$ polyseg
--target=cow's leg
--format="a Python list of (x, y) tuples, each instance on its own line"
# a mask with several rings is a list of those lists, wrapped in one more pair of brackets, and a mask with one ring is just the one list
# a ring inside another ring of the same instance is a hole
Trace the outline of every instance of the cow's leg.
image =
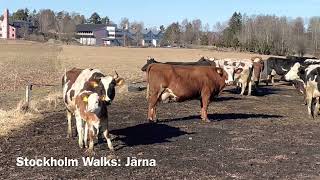
[(314, 116), (316, 116), (317, 118), (319, 111), (319, 97), (316, 97), (315, 100), (316, 101), (315, 103), (314, 114), (313, 112)]
[(302, 105), (307, 105), (307, 98), (305, 93), (304, 95), (304, 104)]
[(209, 103), (209, 99), (210, 99), (209, 95), (202, 95), (202, 102), (201, 100), (202, 104), (201, 113), (201, 118), (203, 122), (210, 122), (209, 118), (208, 120), (207, 111)]
[(88, 148), (88, 124), (89, 123), (85, 122), (84, 138), (84, 142), (85, 148)]
[(89, 146), (88, 151), (90, 155), (94, 154), (93, 147), (94, 149), (94, 135), (95, 137), (93, 125), (89, 124), (88, 126), (89, 136)]
[(251, 96), (252, 86), (252, 81), (249, 81), (248, 86), (248, 96)]
[(242, 96), (244, 93), (247, 86), (247, 82), (243, 82), (245, 83), (242, 83), (242, 86), (240, 95)]
[(71, 138), (72, 136), (72, 122), (71, 124), (72, 120), (72, 114), (68, 109), (67, 111), (67, 123), (68, 123), (67, 127), (68, 125), (67, 130), (67, 138)]
[(80, 148), (83, 148), (83, 139), (84, 135), (83, 130), (84, 130), (83, 125), (83, 121), (80, 115), (80, 111), (78, 114), (77, 112), (75, 113), (76, 123), (78, 135), (78, 143)]
[(306, 87), (306, 100), (307, 104), (308, 112), (309, 117), (313, 118), (312, 105), (313, 101), (312, 103), (313, 96), (312, 98), (312, 88), (308, 87)]
[(272, 86), (275, 86), (275, 80), (274, 82), (275, 76), (273, 75), (271, 75), (271, 80)]
[(158, 99), (157, 95), (152, 94), (152, 95), (149, 96), (149, 101), (148, 114), (148, 118), (149, 122), (156, 122), (156, 118), (155, 120), (156, 114), (156, 106)]
[(114, 149), (112, 144), (110, 135), (108, 129), (109, 128), (106, 128), (103, 133), (104, 136), (107, 141), (108, 149), (109, 147), (110, 151), (114, 152)]
[(271, 78), (271, 75), (267, 75), (267, 78), (265, 84), (266, 82), (266, 85), (267, 87)]

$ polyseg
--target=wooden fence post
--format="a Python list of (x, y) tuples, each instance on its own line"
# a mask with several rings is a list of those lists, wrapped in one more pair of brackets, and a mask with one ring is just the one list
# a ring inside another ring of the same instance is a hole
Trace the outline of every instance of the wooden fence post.
[(26, 106), (29, 107), (29, 104), (31, 100), (31, 96), (32, 92), (31, 94), (32, 89), (32, 85), (29, 81), (28, 84), (26, 86), (26, 97), (25, 95)]

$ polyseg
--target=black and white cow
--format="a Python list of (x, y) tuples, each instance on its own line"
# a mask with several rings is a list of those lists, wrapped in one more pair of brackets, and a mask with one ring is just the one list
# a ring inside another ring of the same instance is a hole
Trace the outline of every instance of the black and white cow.
[[(96, 69), (83, 69), (73, 68), (72, 70), (66, 71), (62, 79), (63, 93), (63, 99), (67, 110), (68, 128), (67, 133), (70, 138), (72, 135), (71, 123), (72, 115), (75, 115), (77, 127), (77, 131), (79, 140), (79, 145), (82, 149), (84, 140), (88, 134), (84, 135), (84, 125), (90, 121), (99, 121), (99, 126), (96, 127), (98, 132), (103, 132), (104, 137), (107, 139), (109, 149), (113, 150), (108, 130), (108, 119), (107, 106), (111, 103), (115, 96), (115, 87), (124, 83), (124, 80), (117, 75), (113, 77), (111, 76), (105, 76), (100, 70)], [(98, 137), (101, 135), (97, 133)], [(91, 118), (93, 117), (97, 119)]]
[(224, 69), (227, 73), (227, 74), (232, 81), (238, 85), (241, 89), (240, 95), (244, 95), (245, 90), (248, 86), (248, 96), (250, 96), (251, 95), (253, 79), (253, 63), (249, 60), (245, 60), (227, 59), (222, 59), (218, 60), (214, 60), (217, 65), (217, 67), (220, 67)]
[(298, 62), (301, 64), (305, 61), (303, 60), (298, 59), (296, 60), (290, 60), (285, 58), (271, 57), (266, 60), (267, 75), (267, 79), (266, 84), (267, 86), (270, 79), (271, 79), (272, 84), (274, 87), (274, 76), (277, 75), (281, 76), (282, 78), (285, 74), (289, 73), (288, 72), (295, 63)]
[(271, 79), (272, 84), (274, 87), (274, 79), (275, 75), (277, 75), (281, 76), (282, 79), (286, 73), (287, 74), (296, 62), (297, 63), (304, 64), (307, 60), (311, 62), (312, 62), (312, 59), (317, 59), (313, 57), (300, 57), (292, 56), (288, 56), (285, 58), (273, 57), (269, 57), (266, 61), (267, 75), (267, 79), (266, 84), (267, 86), (270, 79)]
[(293, 67), (290, 70), (285, 76), (286, 81), (298, 81), (303, 84), (304, 88), (302, 92), (305, 92), (305, 98), (308, 108), (308, 114), (312, 117), (316, 116), (318, 115), (319, 107), (320, 87), (320, 64), (314, 64), (303, 66), (299, 63), (295, 63)]

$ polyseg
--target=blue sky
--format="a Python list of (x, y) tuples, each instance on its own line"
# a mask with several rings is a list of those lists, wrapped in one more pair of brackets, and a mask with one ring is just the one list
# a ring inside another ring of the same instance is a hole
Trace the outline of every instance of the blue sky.
[(115, 0), (109, 1), (111, 0), (0, 0), (0, 11), (5, 8), (9, 9), (11, 13), (19, 8), (40, 9), (49, 8), (55, 11), (59, 11), (63, 10), (71, 12), (77, 12), (83, 14), (88, 18), (93, 12), (98, 12), (102, 16), (109, 16), (110, 19), (116, 23), (120, 22), (121, 17), (128, 17), (130, 21), (136, 20), (145, 22), (145, 27), (158, 26), (162, 24), (167, 25), (175, 21), (181, 22), (184, 18), (193, 19), (198, 18), (202, 20), (203, 24), (209, 23), (211, 28), (217, 21), (227, 21), (230, 16), (236, 11), (250, 15), (257, 14), (268, 14), (280, 16), (288, 16), (294, 18), (298, 16), (305, 18), (313, 16), (320, 16), (320, 0), (194, 0), (190, 1), (184, 0), (160, 0), (156, 1), (144, 0), (125, 0), (119, 1)]

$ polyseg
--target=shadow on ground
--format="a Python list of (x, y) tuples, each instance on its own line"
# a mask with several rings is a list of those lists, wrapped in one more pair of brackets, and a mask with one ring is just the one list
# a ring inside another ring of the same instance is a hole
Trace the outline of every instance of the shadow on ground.
[[(217, 121), (236, 120), (240, 120), (251, 119), (251, 118), (256, 120), (256, 118), (266, 119), (277, 118), (282, 118), (283, 116), (276, 115), (260, 114), (253, 114), (235, 113), (227, 113), (225, 114), (208, 114), (208, 118), (212, 121)], [(179, 121), (192, 120), (199, 120), (201, 119), (199, 115), (191, 115), (193, 116), (189, 116), (180, 118), (168, 119), (163, 119), (159, 121), (163, 122)]]
[(157, 143), (170, 142), (169, 138), (177, 137), (188, 134), (192, 134), (194, 133), (190, 133), (183, 131), (182, 131), (178, 128), (169, 126), (165, 124), (157, 123), (143, 123), (145, 124), (140, 124), (133, 126), (120, 129), (112, 130), (110, 133), (117, 136), (119, 136), (113, 140), (119, 140), (123, 142), (128, 146), (144, 145), (148, 145)]

